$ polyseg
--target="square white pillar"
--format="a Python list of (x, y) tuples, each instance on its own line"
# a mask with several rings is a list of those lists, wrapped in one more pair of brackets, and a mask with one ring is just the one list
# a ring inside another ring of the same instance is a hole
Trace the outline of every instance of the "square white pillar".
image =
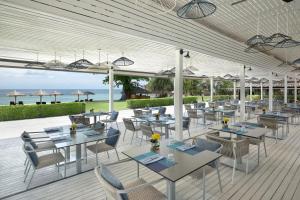
[(240, 121), (243, 122), (245, 121), (245, 70), (246, 66), (244, 66), (240, 76)]
[(260, 86), (261, 89), (260, 94), (260, 99), (263, 100), (263, 83), (261, 81)]
[(252, 91), (253, 87), (252, 82), (250, 82), (250, 101), (252, 101)]
[(284, 102), (286, 105), (288, 101), (287, 96), (287, 78), (288, 78), (286, 74), (284, 77)]
[(273, 109), (273, 76), (272, 71), (269, 76), (270, 76), (269, 79), (269, 111), (272, 111)]
[(183, 138), (183, 133), (182, 129), (183, 129), (182, 125), (183, 115), (183, 78), (182, 74), (183, 68), (183, 50), (176, 50), (175, 58), (176, 60), (175, 70), (174, 89), (174, 101), (175, 121), (175, 129), (176, 139), (182, 140)]
[(210, 101), (213, 102), (214, 86), (214, 81), (213, 77), (210, 77)]
[(295, 75), (294, 80), (294, 103), (298, 102), (297, 101), (297, 79)]
[(113, 109), (114, 98), (114, 94), (113, 90), (114, 86), (113, 87), (114, 77), (114, 73), (113, 68), (110, 68), (109, 71), (109, 112), (112, 112), (114, 108)]
[(236, 82), (238, 81), (234, 80), (233, 83), (233, 99), (236, 100)]

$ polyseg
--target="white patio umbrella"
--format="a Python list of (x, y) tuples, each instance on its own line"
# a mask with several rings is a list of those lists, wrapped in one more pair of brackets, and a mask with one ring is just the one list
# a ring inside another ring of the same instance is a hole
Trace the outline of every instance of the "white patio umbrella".
[(78, 98), (77, 100), (79, 101), (79, 97), (82, 95), (85, 95), (85, 93), (79, 90), (77, 90), (77, 91), (72, 93), (72, 94), (77, 96)]
[(31, 94), (31, 96), (39, 96), (40, 98), (40, 103), (42, 103), (42, 97), (45, 96), (49, 96), (49, 94), (45, 91), (40, 89), (40, 90), (37, 91)]
[(26, 96), (26, 94), (24, 93), (19, 92), (15, 90), (6, 94), (8, 95), (6, 96), (13, 97), (14, 97), (14, 99), (15, 105), (17, 101), (17, 97), (22, 96)]
[(50, 95), (55, 97), (55, 103), (57, 99), (57, 96), (64, 95), (62, 93), (57, 91), (53, 91)]

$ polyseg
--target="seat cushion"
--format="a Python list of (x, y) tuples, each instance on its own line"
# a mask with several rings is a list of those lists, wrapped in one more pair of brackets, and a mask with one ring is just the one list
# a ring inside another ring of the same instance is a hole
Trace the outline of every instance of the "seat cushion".
[(56, 148), (55, 144), (51, 141), (49, 141), (45, 142), (35, 143), (36, 144), (36, 148), (34, 147), (36, 151), (38, 151), (51, 150)]
[(118, 141), (120, 135), (120, 131), (111, 127), (110, 127), (107, 133), (108, 138), (105, 141), (106, 144), (111, 146), (115, 147)]
[(114, 149), (112, 146), (108, 145), (105, 143), (97, 143), (99, 144), (95, 144), (87, 146), (87, 149), (91, 151), (96, 154), (97, 153), (99, 153), (107, 151)]
[(110, 120), (115, 121), (117, 120), (119, 112), (113, 111), (112, 112), (110, 118)]
[[(149, 185), (133, 191), (128, 193), (129, 199), (132, 200), (166, 200), (166, 196), (154, 187), (151, 185)], [(138, 179), (134, 181), (126, 184), (125, 187), (125, 189), (127, 189), (140, 185), (147, 183), (145, 180), (141, 179)]]
[(65, 159), (63, 155), (59, 152), (58, 153), (54, 153), (43, 155), (39, 157), (39, 162), (37, 166), (37, 168), (41, 168), (57, 164), (58, 163), (63, 162)]
[[(103, 179), (108, 183), (115, 188), (119, 190), (123, 190), (124, 188), (123, 184), (120, 181), (106, 166), (102, 165), (101, 168), (100, 173)], [(127, 200), (129, 199), (127, 194), (121, 194), (121, 199), (123, 200)]]

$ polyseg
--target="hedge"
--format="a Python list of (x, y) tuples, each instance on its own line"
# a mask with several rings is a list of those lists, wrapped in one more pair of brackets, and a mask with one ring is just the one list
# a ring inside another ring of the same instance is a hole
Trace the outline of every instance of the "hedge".
[[(174, 103), (174, 99), (170, 97), (165, 97), (167, 98), (160, 98), (142, 99), (134, 99), (128, 100), (126, 101), (127, 105), (127, 107), (133, 109), (137, 108), (150, 107), (164, 106), (173, 105)], [(188, 96), (183, 98), (183, 103), (186, 104), (193, 103), (197, 102), (198, 97), (194, 96)]]
[(0, 121), (18, 120), (25, 119), (41, 118), (46, 117), (62, 116), (64, 115), (77, 114), (85, 111), (85, 104), (83, 103), (60, 103), (62, 104), (31, 105), (27, 105), (5, 106), (0, 106)]

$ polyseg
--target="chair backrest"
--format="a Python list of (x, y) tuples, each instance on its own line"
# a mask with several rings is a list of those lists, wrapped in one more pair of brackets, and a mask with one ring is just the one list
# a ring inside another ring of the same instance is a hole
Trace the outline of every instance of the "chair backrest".
[(23, 147), (23, 151), (24, 151), (28, 159), (35, 168), (38, 166), (39, 162), (39, 160), (37, 154), (31, 144), (27, 143), (25, 143)]
[(188, 117), (191, 118), (198, 118), (197, 111), (198, 110), (194, 110), (190, 109), (192, 110), (187, 110)]
[(190, 123), (190, 118), (188, 117), (183, 117), (183, 123), (182, 121), (183, 125), (182, 123), (184, 129), (189, 129)]
[(216, 102), (208, 102), (210, 108), (215, 107), (216, 107)]
[(220, 137), (218, 131), (214, 131), (206, 134), (206, 138), (209, 140), (219, 143), (223, 145), (223, 147), (220, 153), (227, 157), (233, 158), (235, 157), (234, 152), (234, 146), (236, 146), (235, 150), (236, 156), (237, 158), (241, 158), (243, 156), (248, 154), (249, 152), (249, 146), (250, 142), (249, 139), (243, 139), (245, 138), (238, 140), (232, 140)]
[(101, 134), (103, 133), (105, 128), (105, 124), (100, 122), (96, 122), (96, 123), (93, 128), (93, 129)]
[(202, 102), (199, 103), (195, 103), (194, 106), (196, 108), (205, 108), (206, 104), (204, 103), (200, 103)]
[(133, 121), (131, 119), (127, 118), (123, 118), (123, 121), (126, 129), (131, 131), (135, 131), (135, 127)]
[(104, 190), (106, 194), (107, 199), (116, 199), (127, 200), (129, 199), (127, 194), (118, 194), (118, 190), (123, 190), (124, 188), (124, 187), (117, 177), (112, 173), (110, 171), (106, 166), (102, 165), (99, 166), (94, 169), (97, 178)]
[(146, 136), (151, 137), (153, 133), (152, 127), (149, 125), (144, 123), (143, 122), (140, 126), (142, 134)]
[(87, 118), (81, 115), (70, 115), (69, 118), (72, 123), (81, 124), (83, 124), (89, 126), (90, 124), (90, 118)]
[(278, 124), (276, 118), (270, 117), (259, 116), (258, 119), (258, 123), (261, 124), (266, 127), (273, 130), (277, 130), (278, 128)]
[(187, 110), (187, 111), (192, 109), (191, 105), (189, 104), (184, 104), (185, 110)]
[(166, 112), (166, 107), (160, 107), (158, 111), (158, 112), (160, 115), (164, 115)]
[(143, 111), (141, 110), (135, 109), (133, 110), (134, 114), (135, 117), (139, 117), (143, 115)]
[(206, 120), (211, 121), (217, 121), (218, 120), (217, 113), (215, 112), (205, 112), (204, 115)]
[(110, 116), (110, 120), (116, 121), (118, 117), (119, 113), (120, 112), (112, 111)]
[(105, 143), (113, 147), (116, 147), (120, 136), (120, 131), (111, 127), (110, 127), (107, 133), (107, 137), (108, 137), (105, 141)]

